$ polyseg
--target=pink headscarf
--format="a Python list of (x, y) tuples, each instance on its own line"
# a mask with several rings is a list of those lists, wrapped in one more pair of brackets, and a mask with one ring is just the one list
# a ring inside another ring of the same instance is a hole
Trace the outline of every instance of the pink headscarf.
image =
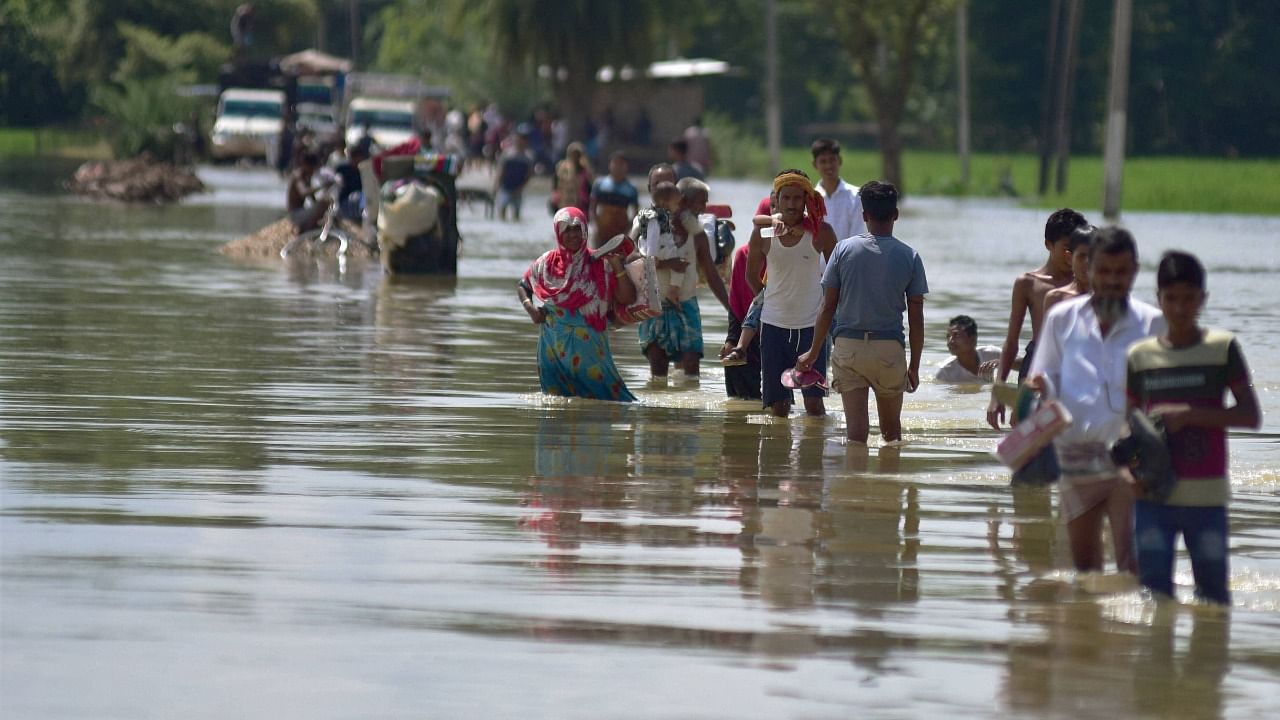
[[(569, 311), (578, 310), (590, 326), (599, 331), (605, 331), (615, 280), (602, 260), (591, 257), (586, 241), (587, 221), (584, 213), (576, 207), (568, 207), (558, 210), (552, 220), (558, 247), (545, 253), (532, 263), (524, 277), (538, 298), (544, 302)], [(575, 224), (583, 230), (583, 242), (575, 252), (565, 248), (562, 237), (564, 231)]]

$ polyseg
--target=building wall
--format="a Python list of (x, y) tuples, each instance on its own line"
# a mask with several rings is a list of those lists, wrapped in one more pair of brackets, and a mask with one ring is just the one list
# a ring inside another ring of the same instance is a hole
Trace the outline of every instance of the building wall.
[[(642, 173), (653, 163), (667, 160), (667, 144), (683, 133), (704, 111), (704, 95), (702, 83), (697, 79), (628, 80), (598, 84), (593, 103), (592, 118), (600, 126), (610, 128), (607, 146), (601, 148), (599, 164), (603, 164), (611, 151), (622, 150), (627, 154), (633, 173)], [(647, 117), (650, 128), (645, 142), (642, 118)]]

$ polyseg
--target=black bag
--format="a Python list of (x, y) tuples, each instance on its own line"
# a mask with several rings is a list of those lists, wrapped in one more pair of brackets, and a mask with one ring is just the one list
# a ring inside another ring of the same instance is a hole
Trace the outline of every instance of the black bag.
[(714, 225), (714, 238), (711, 238), (714, 250), (714, 264), (721, 265), (728, 261), (735, 247), (736, 242), (730, 224), (717, 218)]
[(1128, 418), (1129, 435), (1116, 442), (1111, 449), (1111, 459), (1117, 466), (1127, 466), (1144, 489), (1145, 499), (1159, 503), (1165, 502), (1173, 491), (1176, 480), (1164, 425), (1160, 417), (1152, 418), (1135, 408), (1130, 411)]

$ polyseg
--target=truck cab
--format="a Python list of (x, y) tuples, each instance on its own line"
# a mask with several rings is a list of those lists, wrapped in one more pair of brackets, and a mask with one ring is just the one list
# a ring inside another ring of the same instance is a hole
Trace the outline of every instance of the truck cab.
[(214, 160), (223, 160), (243, 158), (268, 158), (269, 148), (274, 147), (281, 131), (285, 100), (285, 93), (278, 90), (228, 88), (222, 92), (219, 98), (216, 118), (211, 134), (210, 152)]
[(356, 144), (367, 131), (377, 145), (383, 148), (389, 148), (407, 141), (414, 137), (417, 129), (416, 104), (410, 100), (402, 100), (355, 97), (348, 104), (346, 123), (347, 132), (346, 141), (349, 146)]

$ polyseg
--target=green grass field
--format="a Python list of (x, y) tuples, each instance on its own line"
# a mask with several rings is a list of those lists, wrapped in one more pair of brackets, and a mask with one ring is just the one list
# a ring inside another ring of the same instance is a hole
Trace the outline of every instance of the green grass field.
[[(1137, 157), (1126, 161), (1121, 206), (1126, 210), (1261, 214), (1280, 215), (1280, 159), (1255, 160), (1178, 157)], [(1066, 193), (1037, 197), (1038, 159), (1030, 155), (975, 154), (970, 161), (970, 182), (966, 193), (959, 185), (959, 161), (954, 153), (907, 151), (904, 160), (904, 182), (908, 193), (919, 195), (1007, 196), (1009, 186), (1025, 204), (1038, 207), (1072, 207), (1095, 210), (1102, 206), (1103, 166), (1100, 156), (1072, 157)], [(851, 182), (864, 182), (880, 175), (880, 157), (876, 151), (846, 150), (842, 175)], [(783, 155), (783, 167), (812, 168), (811, 157), (806, 148), (787, 148)]]
[(111, 154), (109, 146), (102, 137), (87, 131), (56, 128), (12, 128), (0, 127), (0, 157), (48, 156), (71, 157), (89, 159), (109, 158)]

